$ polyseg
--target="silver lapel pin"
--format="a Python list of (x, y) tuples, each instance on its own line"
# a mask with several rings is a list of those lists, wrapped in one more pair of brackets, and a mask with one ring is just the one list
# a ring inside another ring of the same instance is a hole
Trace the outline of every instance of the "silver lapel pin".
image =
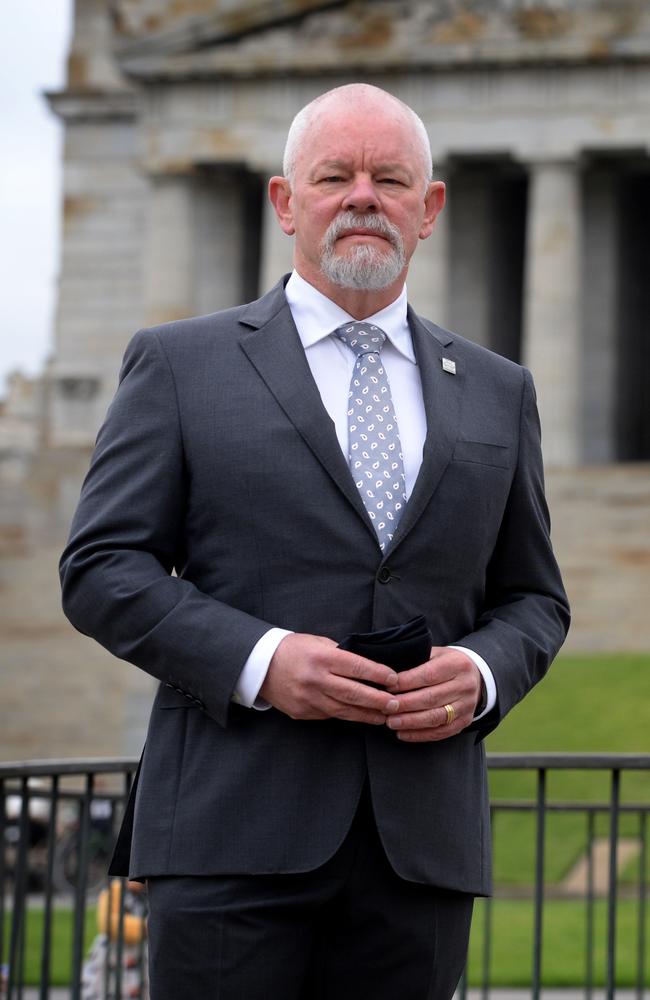
[(455, 376), (456, 372), (456, 364), (452, 359), (442, 357), (442, 370)]

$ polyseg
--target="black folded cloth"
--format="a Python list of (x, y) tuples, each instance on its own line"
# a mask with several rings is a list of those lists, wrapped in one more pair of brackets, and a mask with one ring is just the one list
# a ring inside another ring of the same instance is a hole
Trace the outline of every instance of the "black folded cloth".
[(424, 663), (429, 659), (432, 646), (432, 637), (424, 615), (418, 615), (406, 623), (366, 633), (351, 633), (339, 643), (339, 648), (356, 653), (398, 671), (406, 670)]

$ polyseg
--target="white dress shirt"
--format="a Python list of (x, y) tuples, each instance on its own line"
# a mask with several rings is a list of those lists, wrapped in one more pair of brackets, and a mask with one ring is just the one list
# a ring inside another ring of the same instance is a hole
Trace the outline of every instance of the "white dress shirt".
[[(338, 440), (347, 461), (348, 451), (348, 426), (347, 417), (349, 385), (356, 359), (352, 351), (331, 334), (340, 326), (355, 319), (334, 302), (326, 297), (294, 271), (287, 284), (285, 293), (310, 369), (326, 410), (334, 423)], [(404, 462), (406, 497), (410, 496), (420, 468), (426, 432), (426, 419), (420, 378), (407, 319), (407, 292), (405, 286), (399, 297), (382, 310), (365, 319), (385, 331), (387, 339), (382, 349), (382, 361), (387, 374), (399, 430)], [(262, 710), (270, 706), (257, 696), (272, 657), (281, 640), (291, 632), (273, 627), (255, 645), (242, 670), (232, 698), (237, 703)], [(485, 684), (487, 700), (479, 718), (493, 707), (496, 701), (496, 685), (491, 671), (482, 657), (465, 647), (451, 646), (470, 657), (481, 673)]]

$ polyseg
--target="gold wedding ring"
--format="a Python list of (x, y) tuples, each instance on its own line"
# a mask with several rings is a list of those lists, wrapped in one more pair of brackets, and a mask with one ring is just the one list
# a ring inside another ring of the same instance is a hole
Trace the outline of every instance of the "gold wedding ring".
[(456, 716), (455, 710), (451, 704), (447, 704), (443, 706), (447, 716), (446, 721), (443, 725), (450, 725), (454, 720)]

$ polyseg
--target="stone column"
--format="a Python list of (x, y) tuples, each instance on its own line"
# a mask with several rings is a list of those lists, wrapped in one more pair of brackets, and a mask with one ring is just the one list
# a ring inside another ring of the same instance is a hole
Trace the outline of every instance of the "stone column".
[(621, 223), (617, 172), (610, 166), (594, 166), (586, 172), (584, 189), (584, 244), (583, 265), (584, 311), (582, 323), (582, 375), (583, 391), (581, 398), (582, 457), (586, 463), (607, 463), (616, 461), (617, 387), (617, 357), (620, 311), (622, 242)]
[(530, 175), (524, 296), (523, 362), (532, 370), (535, 379), (543, 431), (543, 447), (546, 463), (550, 465), (569, 466), (579, 462), (580, 316), (581, 282), (581, 247), (580, 172), (576, 161), (545, 161), (531, 164)]
[[(429, 238), (420, 242), (411, 261), (407, 280), (409, 301), (415, 310), (443, 327), (449, 325), (449, 209), (447, 205), (436, 219), (434, 230)], [(438, 171), (435, 178), (441, 180), (447, 179)]]
[(152, 325), (193, 315), (194, 310), (194, 257), (193, 253), (194, 205), (194, 188), (191, 175), (158, 175), (151, 178), (146, 236), (145, 240), (143, 273), (145, 325)]
[[(294, 239), (284, 234), (278, 222), (274, 209), (265, 191), (263, 204), (262, 221), (260, 267), (260, 294), (263, 294), (273, 287), (284, 273), (291, 271), (293, 267), (293, 259)], [(266, 176), (281, 175), (281, 167), (273, 170), (269, 170)]]

